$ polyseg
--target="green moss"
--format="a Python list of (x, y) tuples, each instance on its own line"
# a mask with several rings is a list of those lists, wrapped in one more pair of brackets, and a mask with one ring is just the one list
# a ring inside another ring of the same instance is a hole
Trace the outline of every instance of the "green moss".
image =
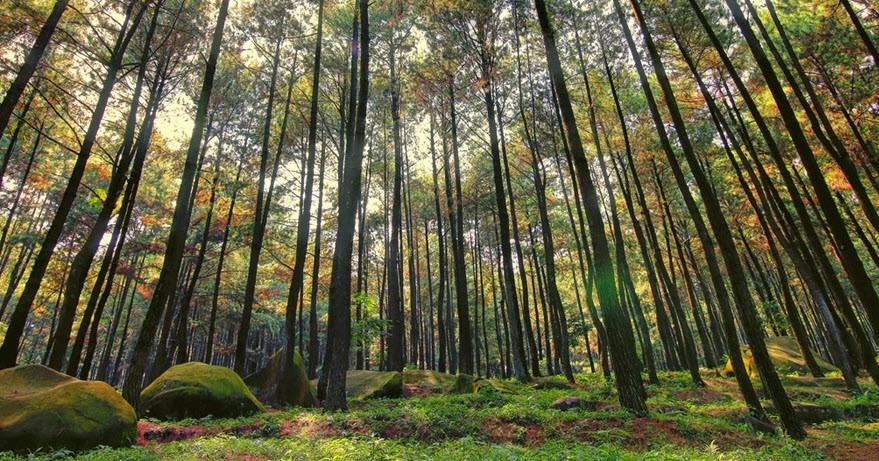
[(289, 378), (283, 389), (279, 389), (279, 384), (282, 378), (281, 366), (286, 352), (282, 349), (275, 353), (269, 360), (264, 368), (246, 377), (244, 381), (260, 402), (270, 404), (283, 404), (308, 408), (315, 405), (316, 399), (315, 386), (309, 381), (302, 356), (298, 351), (294, 351), (292, 362), (288, 365), (290, 373)]
[(361, 370), (348, 371), (346, 378), (346, 392), (349, 398), (360, 400), (371, 398), (399, 398), (402, 394), (403, 375), (399, 372), (381, 372)]
[(0, 371), (0, 450), (33, 450), (45, 447), (81, 450), (101, 445), (114, 446), (130, 446), (136, 438), (136, 418), (134, 410), (112, 387), (103, 382), (78, 380), (40, 365), (26, 365)]
[(426, 386), (440, 388), (448, 388), (455, 385), (456, 380), (456, 376), (451, 374), (439, 372), (431, 370), (404, 370), (402, 373), (403, 384)]
[(487, 379), (478, 381), (478, 386), (477, 390), (488, 388), (492, 389), (503, 394), (514, 394), (518, 393), (516, 384), (510, 381), (502, 380), (494, 378)]
[[(798, 344), (794, 338), (790, 336), (778, 337), (766, 338), (765, 342), (773, 364), (777, 369), (783, 372), (802, 374), (809, 374), (809, 370), (806, 365)], [(757, 376), (757, 371), (756, 366), (749, 346), (743, 344), (741, 351), (747, 372), (751, 376)], [(839, 370), (828, 362), (824, 360), (813, 350), (812, 354), (819, 366), (825, 373)], [(724, 369), (724, 374), (729, 375), (733, 375), (732, 363), (728, 360)]]
[(476, 378), (472, 375), (462, 373), (457, 375), (455, 381), (453, 391), (454, 393), (465, 394), (472, 393), (476, 392)]
[(402, 373), (403, 384), (423, 386), (426, 386), (445, 393), (471, 393), (475, 392), (474, 382), (476, 378), (471, 375), (465, 374), (454, 375), (430, 370), (404, 370)]
[(242, 379), (230, 369), (197, 362), (190, 362), (172, 367), (141, 392), (141, 410), (145, 416), (161, 419), (173, 419), (198, 418), (210, 415), (217, 417), (234, 417), (266, 411), (262, 405), (250, 391)]

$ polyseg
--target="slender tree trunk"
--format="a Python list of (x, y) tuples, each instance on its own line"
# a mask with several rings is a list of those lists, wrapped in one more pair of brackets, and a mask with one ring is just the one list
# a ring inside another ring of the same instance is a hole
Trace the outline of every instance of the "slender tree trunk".
[(240, 155), (234, 181), (232, 183), (233, 190), (225, 220), (224, 232), (222, 241), (219, 252), (211, 300), (211, 308), (208, 323), (208, 330), (206, 336), (206, 344), (202, 361), (211, 365), (214, 349), (214, 345), (216, 333), (216, 323), (219, 307), (220, 287), (227, 250), (237, 196), (240, 189), (239, 183), (244, 161), (243, 155)]
[(591, 178), (589, 169), (557, 50), (555, 36), (544, 0), (535, 0), (535, 5), (546, 51), (547, 63), (563, 121), (564, 134), (576, 166), (578, 182), (592, 238), (598, 296), (600, 300), (607, 329), (610, 351), (613, 362), (616, 385), (621, 405), (637, 415), (646, 415), (648, 411), (646, 403), (646, 393), (640, 375), (631, 326), (627, 313), (619, 305), (611, 260), (596, 190)]
[[(459, 151), (457, 112), (455, 108), (455, 86), (453, 76), (449, 83), (450, 124), (452, 159), (455, 172), (455, 196), (454, 207), (449, 202), (450, 229), (455, 279), (455, 295), (458, 320), (458, 353), (457, 360), (461, 373), (472, 374), (474, 358), (472, 345), (473, 341), (469, 313), (469, 304), (465, 262), (464, 258), (463, 205)], [(447, 197), (451, 197), (451, 191), (447, 191)], [(446, 188), (450, 187), (448, 178)], [(449, 174), (447, 165), (446, 178)]]
[[(794, 411), (789, 399), (770, 360), (763, 337), (763, 332), (745, 279), (740, 260), (727, 223), (717, 198), (696, 156), (688, 136), (686, 127), (655, 45), (649, 32), (638, 1), (630, 0), (632, 8), (641, 27), (641, 31), (653, 65), (654, 71), (661, 88), (676, 130), (681, 147), (704, 202), (707, 215), (725, 263), (730, 283), (744, 329), (748, 337), (752, 352), (764, 384), (779, 412), (785, 432), (791, 437), (798, 440), (804, 438), (806, 434)], [(683, 191), (687, 187), (670, 145), (665, 150), (679, 186)], [(699, 212), (695, 204), (687, 203), (692, 215), (698, 216)], [(669, 143), (662, 127), (661, 138), (664, 144)], [(731, 356), (738, 356), (738, 349), (732, 349)], [(658, 122), (659, 118), (658, 111), (654, 116)], [(760, 420), (759, 410), (756, 416)], [(729, 341), (732, 348), (735, 344)], [(746, 398), (750, 407), (751, 401)], [(661, 124), (657, 124), (658, 131)]]
[(491, 87), (483, 89), (489, 127), (489, 139), (494, 175), (494, 183), (500, 238), (501, 255), (504, 279), (505, 300), (509, 319), (510, 336), (512, 352), (512, 371), (515, 378), (521, 382), (526, 382), (529, 378), (526, 362), (524, 346), (522, 339), (522, 327), (520, 319), (520, 310), (515, 285), (515, 276), (513, 265), (510, 230), (509, 214), (506, 206), (504, 181), (495, 114), (494, 101)]
[(445, 372), (447, 363), (446, 350), (446, 337), (444, 315), (444, 298), (446, 289), (447, 275), (447, 266), (445, 263), (445, 241), (440, 203), (440, 195), (438, 181), (437, 157), (434, 134), (435, 116), (433, 111), (430, 112), (430, 148), (432, 163), (432, 171), (434, 198), (434, 203), (437, 226), (437, 230), (439, 269), (439, 276), (437, 300), (437, 318), (438, 342), (437, 346), (439, 350), (437, 361), (437, 370), (441, 372)]
[[(8, 144), (0, 161), (0, 188), (2, 188), (9, 162), (13, 154), (19, 146), (18, 141), (22, 129), (27, 124), (24, 118), (26, 116), (35, 97), (38, 92), (36, 87), (30, 93), (23, 107), (18, 116), (18, 120), (8, 140)], [(44, 124), (42, 121), (36, 131), (38, 137), (42, 135)], [(0, 250), (5, 242), (5, 238), (0, 239)], [(3, 132), (3, 129), (0, 129), (0, 136)], [(27, 179), (27, 174), (23, 176)]]
[(324, 404), (325, 411), (347, 410), (345, 391), (346, 374), (348, 367), (351, 335), (350, 304), (351, 258), (353, 250), (354, 219), (357, 205), (360, 201), (362, 160), (365, 141), (366, 116), (369, 91), (369, 21), (367, 0), (359, 0), (359, 8), (361, 28), (360, 53), (360, 78), (358, 92), (357, 117), (355, 134), (346, 159), (344, 181), (340, 182), (339, 199), (339, 217), (338, 230), (329, 295), (328, 339), (327, 352), (325, 356), (324, 366), (319, 385), (326, 397)]
[[(4, 227), (0, 233), (0, 250), (7, 251), (6, 242), (10, 231), (23, 194), (28, 182), (33, 165), (40, 145), (43, 138), (42, 133), (43, 126), (42, 122), (36, 132), (34, 142), (31, 148), (23, 174), (11, 203)], [(5, 272), (6, 265), (6, 261), (4, 258), (4, 264), (0, 265), (0, 272)], [(6, 307), (6, 302), (0, 309), (0, 318)]]
[(393, 187), (391, 201), (391, 232), (386, 265), (388, 273), (388, 301), (387, 310), (388, 314), (387, 357), (387, 371), (402, 371), (405, 364), (405, 353), (404, 349), (405, 323), (403, 303), (403, 287), (401, 270), (402, 208), (403, 152), (400, 120), (400, 93), (396, 62), (396, 45), (392, 31), (390, 40), (389, 59), (392, 130), (394, 161)]
[(869, 52), (873, 59), (874, 66), (879, 66), (879, 50), (871, 38), (868, 32), (862, 23), (851, 3), (849, 0), (840, 0), (840, 3), (845, 10), (863, 43)]
[(144, 371), (146, 370), (148, 356), (163, 309), (175, 286), (182, 259), (187, 230), (189, 225), (190, 215), (187, 205), (196, 172), (196, 167), (207, 117), (207, 110), (214, 80), (228, 8), (229, 0), (223, 0), (221, 3), (197, 106), (195, 121), (185, 161), (170, 230), (167, 242), (159, 279), (143, 321), (132, 354), (131, 362), (123, 386), (123, 397), (139, 412), (139, 399)]
[(326, 161), (325, 143), (322, 143), (322, 147), (319, 172), (318, 193), (318, 206), (316, 214), (316, 221), (314, 250), (315, 258), (313, 263), (312, 282), (309, 316), (308, 374), (309, 379), (315, 379), (317, 376), (316, 370), (318, 361), (319, 349), (317, 303), (318, 299), (318, 285), (320, 270), (322, 242), (322, 225), (324, 180)]
[[(113, 48), (99, 95), (75, 163), (51, 224), (44, 238), (29, 275), (24, 289), (10, 318), (4, 342), (0, 348), (0, 370), (15, 366), (19, 346), (27, 319), (56, 246), (61, 237), (64, 225), (73, 205), (91, 153), (118, 74), (122, 66), (122, 61), (126, 50), (146, 9), (146, 4), (134, 12), (135, 1), (127, 7), (122, 25)], [(5, 128), (9, 115), (5, 116), (6, 122), (0, 112), (0, 126)], [(42, 50), (34, 58), (38, 60)]]
[[(59, 320), (48, 364), (50, 368), (61, 370), (66, 355), (77, 307), (91, 266), (100, 244), (100, 240), (104, 237), (119, 197), (122, 193), (136, 149), (135, 143), (137, 114), (146, 76), (146, 69), (151, 50), (150, 43), (157, 27), (161, 1), (154, 9), (141, 54), (138, 73), (121, 146), (117, 155), (117, 163), (106, 191), (106, 197), (99, 213), (85, 241), (73, 260), (59, 314)], [(90, 302), (85, 311), (81, 339), (88, 328), (95, 304)], [(67, 367), (67, 373), (72, 376), (76, 375), (82, 344), (80, 340), (71, 368)], [(148, 107), (147, 116), (152, 114)]]
[[(837, 244), (839, 260), (856, 294), (864, 305), (875, 306), (879, 305), (879, 297), (846, 229), (845, 223), (836, 206), (826, 180), (784, 89), (742, 10), (736, 2), (728, 0), (726, 2), (740, 31), (744, 37), (759, 69), (779, 109), (779, 113), (795, 147), (815, 193), (818, 204), (825, 216), (833, 238)], [(867, 309), (867, 316), (874, 331), (879, 331), (879, 309)]]
[(245, 285), (242, 313), (235, 351), (234, 369), (239, 375), (244, 376), (247, 370), (247, 345), (253, 308), (255, 301), (256, 287), (260, 256), (265, 236), (267, 211), (269, 207), (266, 199), (265, 186), (267, 171), (269, 167), (269, 151), (274, 105), (280, 62), (280, 50), (284, 37), (278, 37), (275, 44), (269, 87), (269, 92), (265, 118), (263, 126), (259, 179), (258, 179), (253, 231), (251, 237), (247, 275)]
[(26, 88), (28, 83), (35, 72), (61, 18), (68, 4), (68, 0), (56, 0), (52, 10), (40, 30), (29, 52), (17, 73), (15, 78), (0, 103), (0, 136), (5, 132), (15, 107)]
[[(308, 243), (312, 201), (317, 137), (318, 104), (322, 59), (324, 0), (319, 0), (318, 5), (318, 16), (317, 31), (309, 113), (306, 168), (304, 180), (304, 187), (297, 226), (296, 251), (288, 296), (285, 320), (286, 340), (285, 356), (282, 365), (282, 376), (278, 383), (278, 397), (281, 402), (288, 402), (292, 396), (287, 395), (292, 388), (290, 384), (296, 371), (289, 366), (294, 361), (294, 335), (296, 324), (294, 303), (302, 293), (304, 284), (304, 267)], [(309, 356), (309, 367), (316, 370), (316, 357)], [(315, 253), (315, 266), (320, 257), (320, 253)], [(319, 235), (315, 245), (319, 251)], [(321, 181), (324, 165), (321, 161)], [(314, 331), (318, 327), (315, 320)], [(313, 302), (312, 309), (316, 309)], [(314, 336), (316, 341), (316, 330)]]
[[(406, 199), (405, 203), (406, 213), (406, 228), (408, 255), (409, 288), (410, 294), (409, 299), (410, 307), (409, 364), (423, 367), (423, 356), (419, 354), (420, 349), (420, 336), (419, 319), (421, 315), (418, 302), (420, 298), (419, 277), (416, 261), (419, 255), (416, 237), (414, 235), (416, 224), (413, 218), (411, 191), (411, 167), (407, 151), (405, 155), (406, 169)], [(478, 357), (475, 361), (478, 365)]]

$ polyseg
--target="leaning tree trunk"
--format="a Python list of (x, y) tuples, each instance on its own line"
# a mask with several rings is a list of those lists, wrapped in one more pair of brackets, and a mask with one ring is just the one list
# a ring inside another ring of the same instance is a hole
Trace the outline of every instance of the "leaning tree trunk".
[(226, 18), (228, 12), (229, 0), (223, 0), (219, 10), (196, 112), (195, 120), (182, 174), (163, 260), (162, 268), (133, 350), (131, 361), (123, 386), (123, 396), (138, 412), (140, 394), (144, 372), (147, 365), (148, 355), (155, 336), (156, 330), (161, 319), (162, 311), (175, 287), (183, 255), (183, 249), (191, 215), (188, 208), (189, 197), (193, 186), (200, 149), (207, 118), (207, 110), (213, 86)]
[[(130, 106), (122, 141), (111, 178), (106, 190), (106, 197), (90, 231), (72, 263), (59, 313), (58, 327), (54, 336), (48, 366), (55, 369), (61, 369), (67, 351), (77, 307), (87, 277), (100, 243), (107, 229), (118, 199), (122, 192), (135, 154), (135, 139), (137, 124), (137, 115), (146, 76), (146, 69), (151, 49), (150, 43), (157, 27), (160, 8), (159, 3), (155, 8), (145, 39), (145, 43), (141, 55), (135, 87)], [(79, 357), (78, 352), (72, 366), (66, 371), (72, 376), (76, 375)], [(84, 330), (88, 329), (88, 321), (94, 312), (86, 308)], [(148, 107), (147, 116), (151, 113)]]
[(547, 64), (562, 116), (564, 132), (577, 170), (577, 177), (592, 239), (598, 296), (602, 306), (620, 402), (623, 407), (639, 415), (647, 415), (646, 392), (641, 379), (631, 326), (627, 313), (620, 308), (613, 272), (612, 264), (596, 189), (592, 181), (588, 164), (558, 54), (555, 37), (544, 0), (534, 0), (546, 52)]
[(56, 246), (60, 239), (67, 218), (73, 207), (79, 186), (83, 178), (89, 158), (96, 142), (97, 134), (102, 122), (113, 89), (117, 80), (117, 75), (122, 68), (124, 54), (129, 44), (146, 9), (146, 4), (136, 11), (132, 11), (136, 2), (132, 2), (127, 8), (123, 23), (112, 51), (98, 99), (71, 173), (55, 214), (43, 240), (22, 293), (8, 323), (5, 339), (0, 349), (0, 370), (14, 366), (28, 315), (32, 307)]
[[(791, 437), (798, 440), (804, 438), (806, 434), (779, 379), (777, 372), (772, 364), (764, 341), (762, 328), (744, 276), (744, 272), (726, 219), (723, 215), (721, 206), (696, 156), (688, 135), (687, 129), (662, 63), (657, 49), (648, 29), (638, 0), (630, 0), (631, 6), (640, 25), (642, 34), (652, 62), (654, 71), (661, 88), (683, 152), (704, 202), (707, 215), (725, 263), (731, 287), (739, 312), (741, 322), (749, 341), (754, 358), (765, 386), (779, 412), (785, 432)], [(679, 186), (683, 190), (688, 187), (671, 149), (669, 144), (665, 149), (670, 164)], [(688, 203), (692, 215), (700, 214), (694, 204)], [(738, 350), (732, 350), (730, 355), (738, 355)], [(653, 116), (658, 120), (658, 112)]]
[(57, 0), (52, 10), (43, 25), (23, 64), (19, 69), (14, 80), (8, 89), (0, 105), (0, 136), (5, 131), (14, 109), (35, 71), (68, 4), (68, 0)]

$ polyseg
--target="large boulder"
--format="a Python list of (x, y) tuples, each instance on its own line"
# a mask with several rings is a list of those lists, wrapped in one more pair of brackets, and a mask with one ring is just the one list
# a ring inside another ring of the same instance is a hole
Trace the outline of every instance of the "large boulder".
[[(779, 371), (804, 375), (810, 373), (795, 338), (788, 336), (774, 337), (764, 339), (772, 362)], [(752, 353), (749, 346), (741, 345), (741, 353), (749, 376), (757, 376), (757, 370)], [(813, 350), (812, 354), (815, 358), (818, 365), (825, 373), (838, 370), (835, 366), (822, 359), (818, 353)], [(724, 374), (729, 376), (734, 374), (730, 360), (728, 360), (724, 369)]]
[(475, 393), (475, 377), (467, 374), (461, 374), (455, 375), (429, 370), (403, 370), (402, 375), (403, 385), (422, 386), (443, 393), (448, 394)]
[(281, 368), (286, 350), (281, 349), (272, 356), (264, 368), (246, 377), (244, 381), (260, 402), (268, 404), (274, 404), (278, 403), (303, 407), (314, 407), (316, 400), (315, 392), (308, 378), (303, 359), (298, 351), (294, 351), (292, 360), (288, 365), (290, 373), (290, 379), (284, 389), (279, 392), (278, 384), (281, 379)]
[(131, 445), (137, 438), (137, 419), (134, 409), (107, 383), (96, 381), (81, 381), (40, 365), (23, 365), (0, 371), (0, 450), (28, 451), (44, 448), (83, 450), (102, 445), (118, 447)]
[(164, 420), (170, 420), (190, 418), (199, 418), (211, 415), (218, 418), (243, 416), (265, 411), (265, 409), (238, 375), (230, 369), (198, 362), (190, 362), (171, 367), (140, 393), (141, 415)]
[(361, 370), (352, 370), (347, 373), (346, 378), (346, 393), (348, 397), (356, 400), (360, 400), (374, 398), (397, 398), (402, 396), (402, 386), (403, 382), (402, 373), (398, 372), (384, 372)]
[(504, 394), (517, 394), (518, 392), (515, 386), (511, 381), (494, 378), (490, 378), (477, 381), (477, 385), (476, 391), (481, 393), (482, 389), (491, 390)]

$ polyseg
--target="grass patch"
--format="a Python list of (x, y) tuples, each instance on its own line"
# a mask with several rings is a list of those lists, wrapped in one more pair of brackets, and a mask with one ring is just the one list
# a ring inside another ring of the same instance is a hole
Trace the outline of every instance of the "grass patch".
[[(867, 460), (857, 450), (874, 453), (879, 449), (879, 419), (872, 410), (879, 407), (879, 392), (870, 382), (862, 382), (865, 393), (853, 396), (813, 396), (809, 402), (831, 407), (845, 419), (806, 427), (810, 437), (801, 444), (781, 435), (767, 436), (754, 433), (746, 423), (747, 410), (738, 395), (734, 380), (709, 377), (705, 388), (692, 385), (686, 373), (662, 373), (660, 385), (648, 386), (650, 418), (636, 418), (619, 407), (612, 384), (595, 375), (579, 375), (575, 386), (569, 389), (546, 387), (536, 390), (533, 383), (521, 384), (509, 381), (482, 382), (477, 392), (468, 394), (429, 394), (418, 398), (366, 400), (352, 403), (350, 412), (325, 414), (318, 409), (286, 408), (242, 418), (198, 418), (169, 423), (141, 420), (139, 446), (126, 449), (100, 448), (83, 453), (41, 451), (26, 456), (0, 452), (0, 461), (71, 459), (94, 461), (122, 459), (143, 460), (165, 459), (202, 461), (220, 459), (275, 460), (524, 460), (562, 459), (591, 460), (631, 460), (654, 459), (688, 460), (841, 459), (852, 456)], [(563, 411), (550, 409), (551, 402), (569, 396), (591, 402), (590, 409), (580, 408)], [(786, 377), (782, 378), (793, 396), (816, 390), (813, 381)], [(834, 382), (820, 382), (821, 388), (838, 385)], [(152, 438), (143, 435), (149, 429)]]

